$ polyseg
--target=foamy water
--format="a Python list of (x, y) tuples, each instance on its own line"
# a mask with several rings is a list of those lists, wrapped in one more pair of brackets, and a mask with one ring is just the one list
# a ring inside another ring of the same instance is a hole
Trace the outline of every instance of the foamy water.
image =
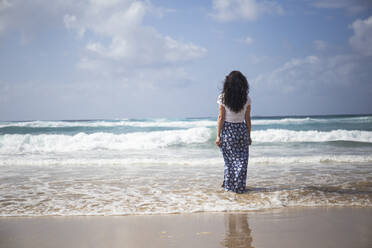
[(105, 215), (183, 213), (203, 211), (243, 211), (294, 206), (372, 206), (372, 116), (334, 116), (314, 117), (293, 117), (259, 118), (253, 119), (252, 136), (253, 144), (250, 148), (250, 154), (247, 183), (248, 193), (240, 195), (223, 191), (221, 187), (223, 176), (223, 158), (214, 143), (216, 133), (215, 120), (210, 118), (169, 120), (163, 119), (129, 120), (50, 121), (0, 122), (0, 216), (88, 215)]

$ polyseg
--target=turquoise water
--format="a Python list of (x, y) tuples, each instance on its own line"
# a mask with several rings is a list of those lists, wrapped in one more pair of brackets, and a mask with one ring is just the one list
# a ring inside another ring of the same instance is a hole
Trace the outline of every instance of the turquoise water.
[(252, 136), (247, 183), (248, 193), (240, 196), (223, 192), (220, 186), (223, 175), (223, 160), (219, 150), (214, 143), (216, 135), (216, 118), (156, 119), (79, 120), (67, 121), (30, 121), (0, 122), (0, 216), (56, 215), (147, 214), (204, 211), (244, 211), (292, 206), (372, 206), (372, 115), (341, 116), (302, 116), (258, 117), (252, 118)]

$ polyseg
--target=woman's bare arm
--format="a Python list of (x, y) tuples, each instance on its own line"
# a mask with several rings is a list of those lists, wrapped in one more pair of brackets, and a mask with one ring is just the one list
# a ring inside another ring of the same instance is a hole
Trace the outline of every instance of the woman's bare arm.
[(248, 105), (245, 113), (245, 122), (248, 130), (249, 138), (249, 144), (250, 146), (252, 142), (251, 137), (251, 118), (250, 114), (251, 110), (251, 105)]
[(219, 146), (220, 146), (220, 138), (221, 130), (225, 120), (225, 110), (224, 106), (220, 104), (219, 107), (219, 113), (217, 121), (217, 132), (216, 145)]

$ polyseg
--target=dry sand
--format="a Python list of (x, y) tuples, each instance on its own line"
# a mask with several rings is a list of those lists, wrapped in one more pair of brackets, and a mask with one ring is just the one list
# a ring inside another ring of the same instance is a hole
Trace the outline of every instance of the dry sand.
[(0, 247), (8, 248), (19, 247), (36, 248), (51, 247), (55, 248), (64, 247), (90, 247), (122, 247), (126, 248), (149, 247), (214, 247), (254, 247), (258, 248), (273, 247), (283, 247), (287, 248), (296, 247), (307, 248), (307, 247), (372, 248), (372, 208), (334, 208), (287, 208), (283, 209), (252, 212), (228, 213), (201, 213), (143, 216), (83, 216), (61, 217), (0, 217)]

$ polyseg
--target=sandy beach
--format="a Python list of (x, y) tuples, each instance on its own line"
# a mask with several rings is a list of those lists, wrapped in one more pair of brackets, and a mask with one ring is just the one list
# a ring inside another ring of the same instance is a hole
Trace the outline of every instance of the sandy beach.
[(37, 247), (147, 247), (278, 247), (335, 247), (340, 248), (345, 247), (372, 247), (372, 208), (343, 208), (333, 207), (331, 208), (289, 208), (274, 210), (248, 212), (220, 213), (204, 213), (136, 216), (76, 216), (64, 217), (60, 216), (48, 217), (0, 217), (0, 248), (26, 247), (30, 248)]

